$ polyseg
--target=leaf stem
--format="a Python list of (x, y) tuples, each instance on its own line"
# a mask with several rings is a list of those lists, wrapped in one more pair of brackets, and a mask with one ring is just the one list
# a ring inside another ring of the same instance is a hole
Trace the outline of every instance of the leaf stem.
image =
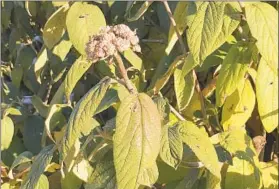
[[(192, 73), (193, 73), (194, 78), (196, 82), (195, 88), (199, 95), (199, 98), (204, 121), (205, 121), (205, 125), (207, 130), (211, 137), (214, 134), (210, 125), (208, 122), (207, 116), (206, 113), (206, 109), (204, 101), (204, 97), (200, 88), (199, 82), (198, 81), (197, 76), (194, 69), (193, 69)], [(173, 26), (179, 41), (179, 42), (184, 54), (187, 54), (186, 48), (183, 42), (183, 40), (177, 28), (176, 23), (169, 6), (167, 1), (163, 1), (164, 5), (170, 19), (171, 23)]]
[(121, 75), (123, 78), (127, 89), (129, 90), (130, 94), (135, 94), (136, 92), (135, 88), (133, 86), (132, 82), (129, 80), (126, 69), (125, 70), (124, 64), (122, 60), (122, 59), (118, 53), (115, 53), (114, 56), (115, 59)]

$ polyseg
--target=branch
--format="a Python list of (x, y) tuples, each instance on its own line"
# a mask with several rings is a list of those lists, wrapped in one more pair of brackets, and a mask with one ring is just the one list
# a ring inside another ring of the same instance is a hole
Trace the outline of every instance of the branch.
[(129, 90), (130, 94), (132, 94), (136, 93), (136, 90), (133, 85), (131, 81), (129, 80), (126, 69), (125, 70), (124, 64), (122, 60), (122, 59), (118, 53), (115, 53), (114, 56), (115, 59), (119, 69), (120, 73), (123, 78), (127, 89)]
[[(205, 124), (207, 130), (210, 135), (212, 135), (214, 134), (210, 125), (209, 125), (206, 113), (206, 109), (204, 101), (204, 97), (200, 89), (200, 86), (198, 81), (197, 76), (194, 70), (192, 72), (195, 80), (196, 82), (195, 88), (199, 95), (199, 100), (200, 100), (203, 117), (204, 121), (205, 121), (206, 125)], [(186, 54), (187, 53), (186, 48), (183, 42), (183, 40), (177, 28), (176, 23), (174, 19), (171, 11), (167, 1), (163, 1), (164, 5), (170, 19), (171, 23), (173, 26), (179, 41), (179, 42), (184, 54)]]

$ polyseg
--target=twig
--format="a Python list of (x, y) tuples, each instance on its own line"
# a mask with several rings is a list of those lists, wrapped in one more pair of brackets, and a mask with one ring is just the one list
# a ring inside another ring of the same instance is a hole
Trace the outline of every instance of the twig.
[(170, 104), (170, 109), (173, 114), (176, 114), (174, 115), (182, 121), (185, 121), (185, 118), (176, 111), (175, 108), (173, 108)]
[(122, 60), (122, 59), (118, 53), (115, 53), (114, 56), (115, 59), (117, 64), (122, 77), (123, 77), (126, 87), (129, 91), (132, 94), (136, 93), (136, 91), (134, 87), (133, 86), (132, 82), (129, 80), (126, 69), (125, 70), (124, 64)]
[[(195, 88), (199, 95), (199, 100), (200, 100), (203, 117), (204, 120), (206, 125), (205, 125), (207, 130), (211, 137), (214, 134), (210, 125), (209, 125), (206, 113), (206, 109), (204, 101), (204, 97), (200, 89), (200, 86), (198, 81), (197, 76), (194, 70), (192, 72), (195, 80), (196, 82)], [(173, 26), (179, 41), (179, 42), (184, 54), (186, 54), (187, 53), (186, 48), (183, 42), (183, 40), (177, 28), (176, 23), (174, 19), (171, 11), (167, 1), (163, 1), (165, 8), (169, 16), (171, 23)]]
[(144, 43), (160, 43), (165, 44), (165, 40), (163, 39), (142, 39), (141, 41)]

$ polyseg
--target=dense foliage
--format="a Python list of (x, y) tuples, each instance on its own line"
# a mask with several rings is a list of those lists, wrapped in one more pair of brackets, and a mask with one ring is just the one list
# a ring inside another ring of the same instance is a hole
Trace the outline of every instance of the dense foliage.
[(154, 2), (94, 1), (90, 2), (10, 1), (1, 1), (1, 184), (3, 189), (81, 189), (135, 189), (140, 188), (177, 189), (274, 189), (278, 187), (278, 162), (277, 158), (278, 124), (278, 2), (183, 2)]

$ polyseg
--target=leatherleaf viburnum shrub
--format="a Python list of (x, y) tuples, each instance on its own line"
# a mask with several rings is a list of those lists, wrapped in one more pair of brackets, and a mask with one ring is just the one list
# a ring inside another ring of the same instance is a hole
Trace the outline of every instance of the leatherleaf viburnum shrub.
[(1, 1), (1, 183), (2, 189), (274, 189), (278, 187), (278, 2), (274, 1), (249, 2), (245, 1), (59, 1)]

